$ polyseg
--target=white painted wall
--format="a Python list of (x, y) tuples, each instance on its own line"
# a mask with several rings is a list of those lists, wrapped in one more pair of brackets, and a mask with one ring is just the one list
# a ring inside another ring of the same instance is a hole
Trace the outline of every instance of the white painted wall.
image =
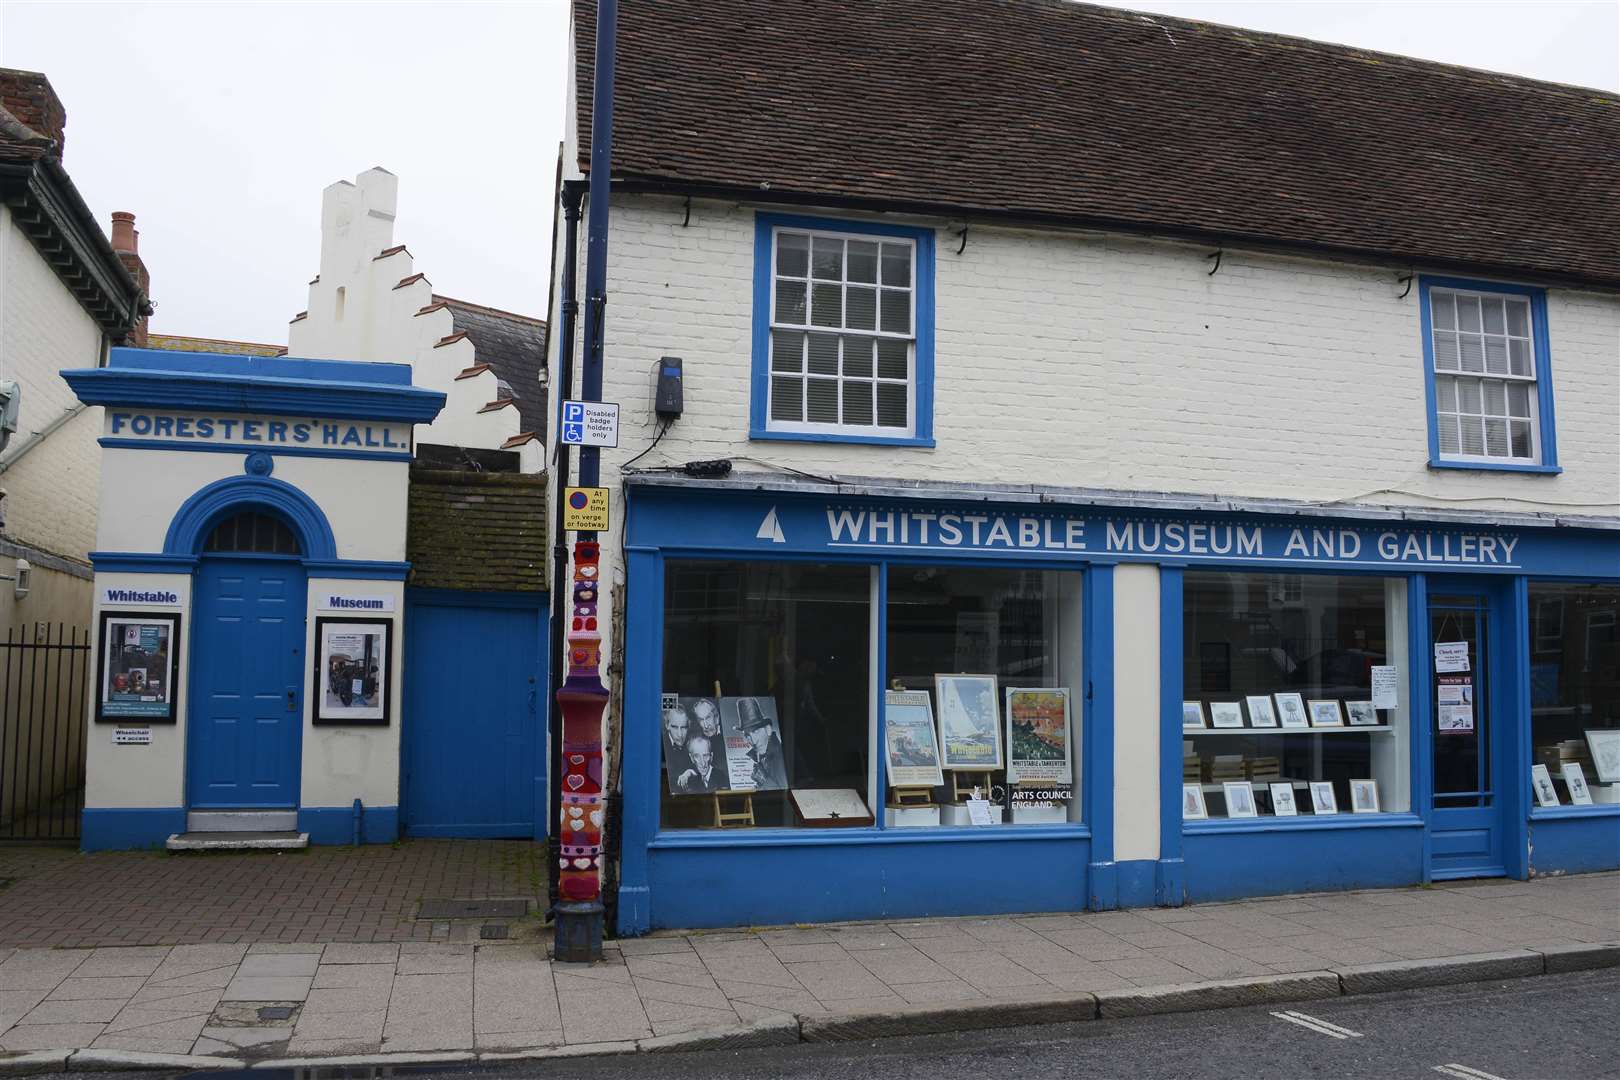
[[(301, 806), (348, 808), (356, 797), (367, 807), (395, 807), (399, 805), (400, 735), (402, 724), (402, 682), (404, 627), (404, 590), (402, 582), (379, 581), (352, 581), (312, 578), (309, 584), (309, 606), (307, 616), (306, 657), (318, 656), (316, 637), (317, 602), (323, 591), (337, 591), (346, 595), (391, 597), (395, 607), (391, 674), (387, 691), (393, 704), (390, 723), (387, 727), (314, 726), (310, 723), (314, 703), (311, 690), (306, 687)], [(318, 612), (327, 616), (341, 613)]]
[[(0, 487), (5, 490), (6, 533), (20, 541), (78, 560), (86, 558), (96, 535), (96, 479), (99, 460), (100, 409), (83, 407), (58, 372), (67, 368), (92, 368), (100, 362), (103, 336), (100, 329), (13, 220), (11, 209), (0, 205), (0, 378), (18, 381), (21, 391), (20, 425), (0, 459)], [(19, 459), (31, 436), (71, 413), (73, 417)]]
[(1156, 565), (1122, 564), (1114, 570), (1114, 861), (1157, 860), (1160, 854), (1160, 590), (1159, 569)]

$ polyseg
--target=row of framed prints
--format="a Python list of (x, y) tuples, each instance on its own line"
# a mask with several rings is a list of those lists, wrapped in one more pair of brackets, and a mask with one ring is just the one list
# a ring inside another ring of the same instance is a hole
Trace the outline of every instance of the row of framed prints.
[(1347, 713), (1350, 727), (1377, 727), (1382, 723), (1372, 700), (1314, 699), (1307, 701), (1297, 692), (1280, 692), (1275, 694), (1247, 696), (1240, 701), (1209, 701), (1207, 720), (1203, 702), (1194, 700), (1183, 701), (1183, 729), (1238, 729), (1246, 727), (1296, 729), (1345, 727)]
[[(945, 770), (984, 772), (1006, 769), (1008, 783), (1068, 783), (1072, 778), (1069, 689), (1063, 687), (1045, 688), (1007, 687), (1001, 697), (1004, 713), (998, 708), (997, 677), (992, 675), (938, 675), (932, 699), (928, 691), (892, 690), (885, 693), (885, 749), (886, 773), (890, 787), (931, 787), (943, 785)], [(934, 706), (937, 698), (937, 726)]]
[[(1259, 816), (1256, 800), (1255, 785), (1248, 781), (1222, 783), (1227, 818), (1253, 818)], [(1371, 779), (1350, 779), (1351, 809), (1352, 813), (1379, 813), (1380, 809), (1377, 782)], [(1268, 789), (1273, 815), (1281, 817), (1297, 816), (1299, 812), (1294, 783), (1290, 781), (1269, 783)], [(1338, 814), (1339, 810), (1333, 781), (1316, 781), (1308, 783), (1312, 813), (1319, 816)], [(1183, 817), (1187, 820), (1200, 820), (1209, 818), (1202, 784), (1183, 784)]]

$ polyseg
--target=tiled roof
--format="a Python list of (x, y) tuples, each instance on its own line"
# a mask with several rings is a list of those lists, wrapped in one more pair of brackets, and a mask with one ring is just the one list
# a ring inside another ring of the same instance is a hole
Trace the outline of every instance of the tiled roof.
[[(767, 191), (771, 200), (868, 204), (1034, 223), (1083, 225), (1350, 253), (1395, 261), (1620, 283), (1620, 95), (1205, 23), (1054, 0), (830, 0), (813, 4), (740, 0), (621, 0), (616, 85), (614, 176), (743, 197)], [(580, 165), (589, 167), (595, 0), (574, 0)]]
[(546, 590), (547, 492), (545, 474), (493, 473), (412, 468), (410, 480), (408, 518), (407, 557), (411, 564), (409, 584), (421, 587), (497, 591), (542, 591)]
[(519, 410), (522, 429), (544, 432), (546, 424), (546, 390), (540, 381), (546, 346), (546, 325), (543, 320), (494, 309), (435, 294), (434, 303), (448, 306), (452, 316), (453, 336), (465, 335), (473, 342), (476, 364), (490, 366), (498, 378), (507, 384)]

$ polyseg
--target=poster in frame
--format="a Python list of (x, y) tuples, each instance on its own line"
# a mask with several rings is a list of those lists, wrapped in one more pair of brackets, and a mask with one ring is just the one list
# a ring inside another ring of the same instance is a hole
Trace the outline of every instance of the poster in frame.
[(1183, 726), (1184, 730), (1190, 729), (1201, 730), (1207, 727), (1201, 701), (1183, 701), (1182, 706)]
[(1313, 699), (1307, 702), (1312, 727), (1345, 727), (1343, 712), (1340, 701), (1336, 699)]
[(1351, 700), (1344, 703), (1348, 714), (1350, 727), (1366, 727), (1377, 726), (1381, 723), (1378, 713), (1371, 700)]
[(1043, 784), (1072, 782), (1073, 776), (1070, 745), (1070, 711), (1068, 688), (1009, 688), (1005, 690), (1007, 722), (1007, 778), (1009, 783)]
[(1217, 729), (1231, 729), (1244, 727), (1244, 720), (1241, 702), (1210, 702), (1209, 708), (1212, 726)]
[(1257, 816), (1257, 811), (1252, 784), (1248, 781), (1224, 782), (1223, 786), (1228, 818), (1253, 818)]
[(1541, 807), (1555, 807), (1561, 805), (1547, 765), (1543, 763), (1533, 764), (1531, 770), (1533, 791), (1536, 799), (1537, 805)]
[(991, 771), (1004, 767), (1000, 734), (1000, 714), (996, 675), (954, 674), (935, 676), (937, 718), (941, 741), (941, 763), (944, 770)]
[(1562, 778), (1571, 797), (1571, 805), (1593, 805), (1593, 799), (1585, 779), (1582, 767), (1577, 761), (1567, 761), (1562, 764)]
[(1312, 781), (1310, 785), (1313, 813), (1317, 815), (1333, 815), (1338, 813), (1335, 791), (1331, 781)]
[(1297, 816), (1297, 808), (1294, 789), (1291, 781), (1269, 783), (1269, 788), (1274, 816)]
[(1591, 754), (1597, 779), (1602, 783), (1620, 783), (1620, 729), (1585, 729), (1584, 736)]
[(316, 618), (312, 702), (312, 724), (319, 725), (389, 726), (392, 714), (392, 645), (394, 621), (390, 619), (362, 619), (346, 616)]
[(94, 719), (99, 722), (175, 724), (178, 693), (177, 667), (181, 625), (180, 613), (109, 610), (101, 613)]
[(1274, 695), (1282, 728), (1298, 729), (1310, 726), (1302, 695), (1296, 692), (1279, 692)]
[(1380, 805), (1376, 780), (1371, 779), (1350, 779), (1351, 806), (1353, 813), (1380, 813)]
[(937, 787), (944, 783), (930, 698), (926, 691), (886, 691), (885, 696), (885, 757), (888, 783), (890, 787)]
[(1267, 695), (1246, 696), (1245, 700), (1249, 711), (1250, 726), (1257, 728), (1275, 728), (1279, 725), (1272, 698)]
[(1201, 785), (1196, 783), (1183, 783), (1183, 816), (1185, 820), (1203, 820), (1208, 818), (1207, 808)]

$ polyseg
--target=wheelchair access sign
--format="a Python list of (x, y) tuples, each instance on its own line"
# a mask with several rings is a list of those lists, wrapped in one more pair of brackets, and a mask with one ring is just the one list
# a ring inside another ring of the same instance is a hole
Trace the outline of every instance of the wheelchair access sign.
[(614, 448), (618, 447), (618, 420), (619, 406), (615, 403), (565, 400), (562, 404), (561, 444)]

